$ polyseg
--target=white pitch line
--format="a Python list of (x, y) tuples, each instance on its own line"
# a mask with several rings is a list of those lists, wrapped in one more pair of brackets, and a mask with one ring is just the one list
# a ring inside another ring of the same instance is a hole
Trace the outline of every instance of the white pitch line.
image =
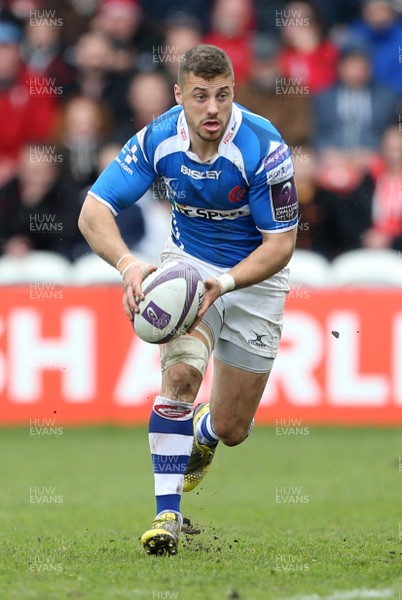
[(365, 589), (335, 592), (329, 595), (321, 596), (317, 594), (291, 597), (289, 600), (357, 600), (374, 599), (391, 598), (394, 594), (394, 590), (390, 588), (381, 590)]

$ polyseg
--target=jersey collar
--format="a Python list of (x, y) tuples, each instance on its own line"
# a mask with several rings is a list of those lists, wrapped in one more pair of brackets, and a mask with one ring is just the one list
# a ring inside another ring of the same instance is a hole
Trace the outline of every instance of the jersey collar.
[[(234, 102), (230, 120), (221, 141), (220, 142), (218, 148), (218, 152), (216, 156), (209, 159), (208, 164), (212, 163), (218, 156), (227, 154), (227, 147), (235, 137), (242, 121), (242, 113), (239, 107)], [(191, 158), (197, 162), (202, 163), (202, 162), (197, 155), (190, 151), (190, 138), (188, 126), (185, 116), (184, 109), (180, 113), (177, 124), (177, 134), (179, 138), (181, 150), (187, 153)]]

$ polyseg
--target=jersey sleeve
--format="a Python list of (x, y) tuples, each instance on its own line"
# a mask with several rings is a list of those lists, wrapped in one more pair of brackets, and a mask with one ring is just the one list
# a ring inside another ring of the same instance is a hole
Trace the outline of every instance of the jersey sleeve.
[(290, 150), (286, 143), (282, 141), (274, 143), (274, 148), (270, 147), (268, 154), (262, 160), (250, 184), (249, 201), (251, 213), (258, 230), (264, 233), (282, 232), (296, 228), (298, 221), (298, 197), (294, 179), (294, 168)]
[(91, 188), (88, 193), (101, 202), (107, 205), (115, 215), (140, 199), (152, 184), (157, 175), (146, 153), (144, 142), (146, 127), (127, 142), (116, 157), (100, 175)]

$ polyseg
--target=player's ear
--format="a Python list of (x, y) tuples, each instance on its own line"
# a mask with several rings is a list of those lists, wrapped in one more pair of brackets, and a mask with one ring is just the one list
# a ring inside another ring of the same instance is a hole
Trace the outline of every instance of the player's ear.
[(177, 104), (181, 105), (182, 103), (182, 92), (180, 87), (178, 84), (174, 84), (174, 94)]

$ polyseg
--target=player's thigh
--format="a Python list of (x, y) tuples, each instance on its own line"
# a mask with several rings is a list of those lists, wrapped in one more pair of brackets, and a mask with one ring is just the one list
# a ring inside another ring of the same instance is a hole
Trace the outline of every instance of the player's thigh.
[(220, 439), (228, 445), (236, 445), (247, 437), (251, 423), (257, 409), (268, 380), (270, 371), (264, 372), (253, 372), (224, 362), (214, 357), (214, 371), (210, 402), (210, 408), (213, 426)]

